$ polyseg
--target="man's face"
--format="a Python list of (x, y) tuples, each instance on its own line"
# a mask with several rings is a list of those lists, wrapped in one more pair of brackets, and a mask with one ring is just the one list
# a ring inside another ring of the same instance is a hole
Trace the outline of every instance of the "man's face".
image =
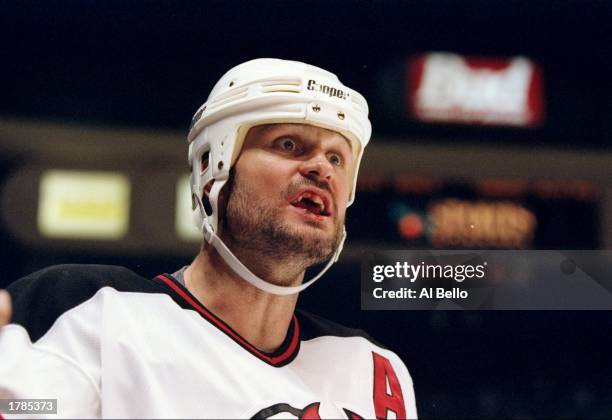
[(239, 258), (248, 260), (250, 256), (271, 256), (280, 260), (291, 260), (303, 269), (331, 258), (338, 245), (342, 234), (350, 188), (350, 169), (353, 163), (353, 155), (348, 140), (336, 132), (304, 124), (273, 124), (250, 128), (227, 188), (228, 201), (223, 224), (222, 235)]

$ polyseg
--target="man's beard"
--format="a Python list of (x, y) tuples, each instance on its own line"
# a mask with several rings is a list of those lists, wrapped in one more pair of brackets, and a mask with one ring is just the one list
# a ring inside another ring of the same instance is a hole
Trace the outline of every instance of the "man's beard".
[[(286, 220), (282, 208), (268, 206), (266, 201), (252, 193), (243, 180), (232, 172), (224, 189), (227, 204), (222, 221), (222, 235), (228, 246), (241, 260), (245, 259), (253, 262), (264, 263), (264, 259), (276, 264), (291, 264), (291, 271), (303, 271), (310, 266), (324, 262), (332, 257), (340, 243), (343, 231), (343, 220), (338, 219), (336, 207), (333, 214), (335, 228), (333, 234), (323, 237), (324, 230), (317, 227), (314, 221), (312, 229), (296, 228)], [(280, 195), (281, 203), (304, 186), (313, 186), (328, 190), (327, 185), (307, 178), (293, 183)], [(279, 200), (273, 200), (276, 204)]]

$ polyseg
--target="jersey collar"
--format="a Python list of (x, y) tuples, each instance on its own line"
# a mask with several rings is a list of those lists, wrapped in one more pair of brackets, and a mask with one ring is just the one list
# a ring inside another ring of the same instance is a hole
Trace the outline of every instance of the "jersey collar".
[(179, 282), (169, 274), (162, 274), (155, 277), (155, 280), (159, 281), (166, 285), (171, 291), (171, 295), (175, 301), (184, 309), (194, 309), (205, 319), (228, 336), (235, 342), (249, 352), (261, 360), (274, 367), (281, 367), (286, 365), (292, 361), (298, 354), (300, 345), (300, 328), (297, 318), (294, 314), (285, 339), (280, 347), (275, 351), (270, 353), (259, 350), (245, 339), (222, 320), (209, 310)]

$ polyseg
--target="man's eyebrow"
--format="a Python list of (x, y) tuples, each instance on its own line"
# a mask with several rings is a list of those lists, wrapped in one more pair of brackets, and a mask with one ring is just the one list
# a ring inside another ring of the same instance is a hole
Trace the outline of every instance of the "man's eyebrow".
[(278, 128), (278, 124), (266, 124), (258, 126), (257, 127), (258, 132), (259, 130), (259, 134), (266, 134), (267, 132), (275, 129)]
[(339, 133), (338, 133), (345, 141), (348, 145), (351, 152), (353, 151), (353, 148), (352, 143), (348, 138), (343, 135)]
[[(299, 132), (300, 129), (303, 129), (302, 125), (307, 125), (305, 124), (293, 124), (289, 123), (283, 124), (274, 123), (270, 124), (265, 124), (256, 127), (259, 131), (258, 135), (263, 135), (269, 132), (269, 131), (273, 131), (282, 127), (283, 126), (290, 127), (294, 129), (299, 130), (295, 134), (301, 137), (305, 137), (303, 133)], [(340, 133), (332, 130), (327, 130), (343, 138), (346, 143), (351, 151), (352, 153), (353, 147), (352, 142), (346, 137)]]

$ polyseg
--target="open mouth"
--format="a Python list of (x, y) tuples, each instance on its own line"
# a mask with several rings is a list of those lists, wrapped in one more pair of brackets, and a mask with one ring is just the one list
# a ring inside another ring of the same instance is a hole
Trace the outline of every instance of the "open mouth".
[(304, 191), (299, 194), (289, 203), (295, 207), (304, 209), (309, 212), (319, 216), (326, 216), (326, 217), (331, 215), (327, 201), (318, 195), (308, 191)]

